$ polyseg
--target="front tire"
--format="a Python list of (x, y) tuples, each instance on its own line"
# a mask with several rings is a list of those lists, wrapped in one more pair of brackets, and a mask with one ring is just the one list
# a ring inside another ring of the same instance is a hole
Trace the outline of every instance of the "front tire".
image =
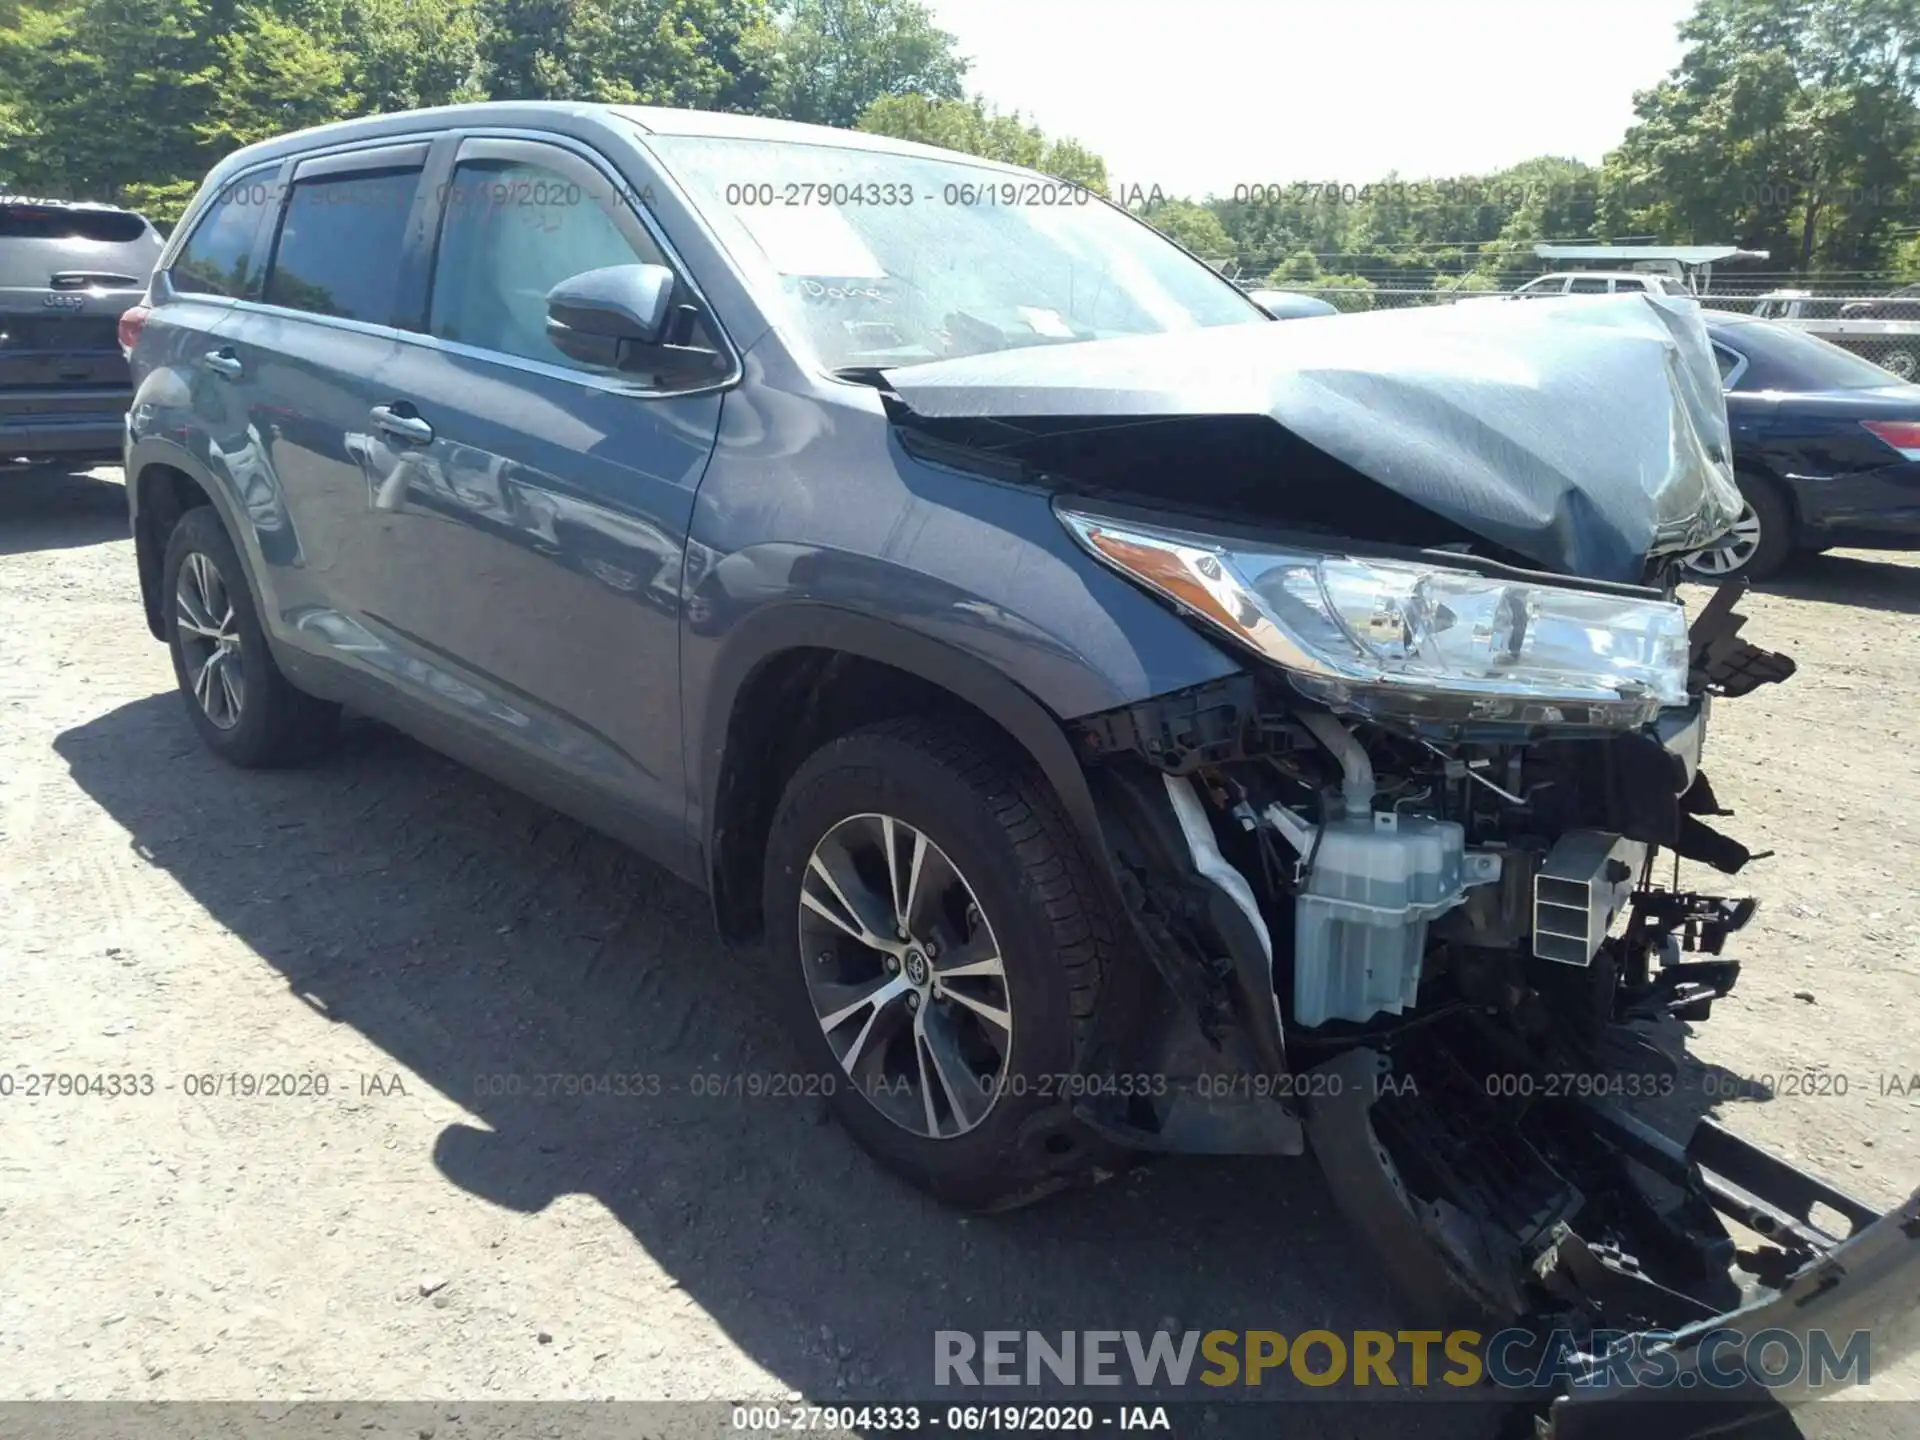
[(242, 562), (218, 516), (209, 506), (199, 506), (185, 512), (169, 537), (163, 564), (162, 602), (166, 637), (178, 683), (190, 718), (205, 744), (219, 757), (241, 768), (269, 768), (300, 762), (323, 749), (333, 733), (339, 708), (299, 692), (283, 676), (270, 653)]
[(803, 763), (787, 788), (770, 828), (764, 886), (767, 947), (778, 999), (806, 1063), (844, 1125), (867, 1151), (916, 1185), (953, 1204), (989, 1211), (1026, 1203), (1089, 1174), (1105, 1150), (1071, 1114), (1071, 1074), (1089, 1039), (1097, 997), (1113, 951), (1109, 919), (1078, 841), (1047, 785), (1010, 748), (939, 722), (911, 717), (837, 737)]
[(1740, 474), (1735, 477), (1745, 504), (1730, 533), (1721, 544), (1688, 557), (1684, 565), (1691, 578), (1706, 583), (1721, 583), (1737, 579), (1759, 582), (1772, 578), (1782, 569), (1793, 552), (1794, 518), (1787, 500), (1774, 483), (1758, 476)]

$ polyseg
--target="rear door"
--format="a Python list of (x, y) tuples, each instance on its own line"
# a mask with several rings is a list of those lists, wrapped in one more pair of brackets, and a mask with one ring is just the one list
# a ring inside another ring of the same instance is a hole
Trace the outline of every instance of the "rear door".
[(289, 643), (332, 659), (350, 658), (362, 669), (365, 651), (341, 644), (359, 632), (368, 598), (378, 581), (366, 540), (370, 497), (377, 483), (368, 416), (379, 395), (377, 375), (397, 350), (395, 318), (405, 301), (404, 257), (431, 142), (423, 138), (299, 157), (285, 162), (275, 177), (263, 269), (255, 294), (235, 306), (201, 362), (244, 418), (224, 441), (223, 465), (232, 474), (259, 542), (269, 625)]
[[(649, 376), (600, 370), (562, 354), (546, 337), (545, 295), (557, 282), (590, 269), (647, 262), (677, 270), (676, 302), (711, 315), (644, 212), (645, 196), (587, 148), (560, 138), (465, 135), (431, 187), (441, 203), (426, 306), (371, 390), (363, 414), (385, 478), (370, 500), (368, 601), (384, 640), (415, 660), (416, 684), (438, 686), (464, 720), (584, 797), (575, 812), (614, 806), (605, 823), (663, 857), (684, 829), (678, 689), (678, 629), (686, 539), (695, 492), (715, 442), (723, 388), (736, 368), (731, 356), (700, 373)], [(723, 350), (711, 320), (687, 315), (704, 342)]]
[(15, 445), (62, 449), (62, 433), (116, 431), (130, 392), (129, 370), (117, 344), (117, 317), (140, 298), (163, 244), (144, 217), (117, 209), (0, 197), (0, 458), (5, 458), (11, 430)]

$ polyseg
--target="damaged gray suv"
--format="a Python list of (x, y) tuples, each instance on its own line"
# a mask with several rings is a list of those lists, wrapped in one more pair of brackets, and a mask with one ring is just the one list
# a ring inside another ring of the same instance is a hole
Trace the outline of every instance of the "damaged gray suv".
[[(1723, 534), (1739, 508), (1717, 371), (1692, 301), (1638, 296), (1276, 322), (1204, 265), (1098, 196), (1043, 176), (877, 137), (715, 114), (536, 103), (455, 108), (354, 121), (250, 146), (209, 176), (126, 326), (136, 384), (125, 455), (147, 625), (170, 646), (189, 717), (213, 751), (244, 767), (309, 758), (350, 704), (631, 843), (710, 893), (723, 934), (764, 954), (766, 991), (856, 1138), (915, 1184), (971, 1208), (1022, 1203), (1145, 1152), (1312, 1155), (1422, 1314), (1570, 1329), (1594, 1369), (1655, 1334), (1683, 1369), (1716, 1316), (1763, 1328), (1875, 1324), (1910, 1307), (1915, 1205), (1887, 1218), (1704, 1120), (1676, 1140), (1631, 1112), (1677, 1083), (1633, 1026), (1706, 1017), (1740, 973), (1726, 949), (1754, 902), (1662, 885), (1670, 856), (1733, 873), (1747, 860), (1699, 763), (1712, 705), (1791, 675), (1792, 663), (1745, 640), (1729, 588), (1689, 623), (1674, 589), (1681, 560)], [(1555, 1401), (1556, 1434), (1602, 1433), (1589, 1395)]]

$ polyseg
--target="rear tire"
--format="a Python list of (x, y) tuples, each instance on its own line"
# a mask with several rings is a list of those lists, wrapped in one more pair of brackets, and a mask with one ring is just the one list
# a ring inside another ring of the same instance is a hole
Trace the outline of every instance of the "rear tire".
[(811, 1076), (853, 1137), (882, 1163), (939, 1199), (971, 1209), (994, 1210), (1024, 1204), (1090, 1175), (1101, 1161), (1119, 1158), (1073, 1117), (1070, 1076), (1088, 1041), (1100, 988), (1114, 952), (1109, 918), (1076, 835), (1045, 782), (1006, 745), (932, 719), (908, 718), (868, 727), (829, 742), (802, 764), (785, 791), (769, 831), (764, 887), (767, 951), (776, 997)]
[(322, 751), (334, 733), (339, 708), (300, 692), (282, 675), (270, 652), (243, 564), (217, 514), (208, 506), (187, 510), (169, 536), (163, 563), (161, 601), (166, 637), (183, 700), (193, 725), (213, 753), (241, 768), (271, 768), (300, 762)]

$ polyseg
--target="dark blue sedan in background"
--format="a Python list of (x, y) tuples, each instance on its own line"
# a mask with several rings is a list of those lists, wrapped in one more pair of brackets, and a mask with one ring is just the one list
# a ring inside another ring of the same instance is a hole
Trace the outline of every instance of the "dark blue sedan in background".
[(1724, 544), (1694, 556), (1688, 566), (1700, 579), (1765, 579), (1777, 573), (1794, 552), (1846, 547), (1920, 550), (1920, 386), (1902, 381), (1880, 366), (1802, 331), (1741, 315), (1708, 310), (1703, 313), (1724, 383), (1738, 479), (1747, 506)]

